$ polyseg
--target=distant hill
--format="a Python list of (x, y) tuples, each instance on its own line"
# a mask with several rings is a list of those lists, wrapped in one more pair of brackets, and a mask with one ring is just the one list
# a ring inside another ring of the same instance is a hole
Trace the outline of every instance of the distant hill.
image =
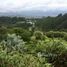
[(65, 13), (67, 12), (67, 11), (59, 10), (50, 10), (46, 11), (38, 10), (28, 10), (30, 11), (26, 11), (14, 12), (0, 12), (0, 16), (19, 16), (23, 17), (21, 16), (26, 17), (34, 17), (39, 16), (37, 17), (48, 16), (56, 16), (60, 13), (64, 14)]

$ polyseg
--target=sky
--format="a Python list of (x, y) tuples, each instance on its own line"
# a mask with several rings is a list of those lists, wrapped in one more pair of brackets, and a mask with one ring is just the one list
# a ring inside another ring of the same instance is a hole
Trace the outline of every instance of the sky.
[[(66, 13), (67, 9), (67, 0), (0, 0), (0, 12), (4, 13), (15, 12), (29, 11), (42, 11), (46, 12), (57, 11), (57, 10), (60, 11), (65, 11)], [(47, 12), (47, 14), (48, 14), (48, 13)]]
[(0, 0), (0, 16), (55, 16), (59, 14), (60, 13), (65, 14), (63, 13), (67, 13), (67, 0)]

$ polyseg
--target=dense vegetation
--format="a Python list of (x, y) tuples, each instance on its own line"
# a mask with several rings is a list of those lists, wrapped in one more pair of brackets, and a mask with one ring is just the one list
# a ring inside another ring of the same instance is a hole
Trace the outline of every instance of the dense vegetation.
[(42, 30), (44, 31), (47, 30), (45, 31), (49, 30), (47, 31), (52, 30), (66, 30), (67, 28), (67, 14), (62, 15), (62, 14), (57, 15), (59, 16), (54, 17), (50, 17), (50, 16), (45, 18), (45, 17), (36, 21), (38, 21), (38, 23), (36, 23), (36, 26)]
[(34, 19), (36, 18), (29, 19), (22, 17), (0, 17), (0, 67), (67, 67), (67, 14), (62, 15), (62, 14), (57, 15), (59, 16), (53, 17), (46, 17), (40, 18)]

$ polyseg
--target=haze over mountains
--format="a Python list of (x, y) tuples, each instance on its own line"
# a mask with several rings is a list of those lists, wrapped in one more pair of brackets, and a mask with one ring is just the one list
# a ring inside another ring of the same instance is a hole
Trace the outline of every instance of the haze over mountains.
[(56, 16), (60, 13), (65, 14), (63, 13), (67, 13), (67, 11), (59, 10), (52, 10), (54, 11), (50, 10), (48, 11), (36, 10), (29, 10), (31, 11), (26, 11), (14, 12), (3, 12), (5, 13), (1, 12), (0, 11), (0, 16), (19, 16), (23, 17), (24, 16), (29, 17), (29, 16), (33, 17), (40, 16), (40, 17), (45, 16)]

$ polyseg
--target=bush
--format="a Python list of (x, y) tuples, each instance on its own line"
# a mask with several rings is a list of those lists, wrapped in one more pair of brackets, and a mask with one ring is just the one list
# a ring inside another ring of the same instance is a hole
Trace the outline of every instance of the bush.
[[(16, 34), (8, 34), (6, 38), (6, 41), (5, 38), (2, 42), (1, 40), (0, 47), (0, 67), (53, 67), (51, 66), (58, 67), (62, 67), (60, 66), (65, 67), (67, 67), (67, 60), (66, 62), (67, 58), (67, 53), (66, 55), (67, 49), (67, 42), (60, 38), (59, 37), (63, 37), (66, 41), (67, 39), (67, 34), (64, 32), (50, 32), (45, 35), (49, 34), (47, 35), (49, 36), (53, 38), (50, 38), (47, 38), (43, 33), (39, 31), (35, 31), (32, 37), (31, 34), (28, 30), (28, 33), (27, 30), (24, 30), (24, 32), (20, 30), (20, 33), (19, 30), (14, 32), (16, 32)], [(53, 37), (56, 37), (58, 38), (54, 38)], [(31, 41), (30, 39), (31, 37)]]
[(65, 34), (63, 38), (63, 39), (67, 41), (67, 34)]
[(49, 31), (51, 32), (47, 32), (46, 35), (47, 37), (54, 38), (52, 37), (59, 38), (57, 37), (63, 38), (65, 34), (64, 32), (58, 32), (60, 31), (53, 32), (55, 31)]
[(53, 64), (54, 64), (54, 67), (67, 67), (67, 51), (58, 56)]
[(1, 44), (4, 49), (8, 51), (7, 52), (15, 51), (16, 50), (20, 52), (24, 52), (23, 51), (25, 44), (25, 42), (23, 41), (19, 35), (18, 36), (15, 34), (8, 34), (7, 37), (7, 39), (2, 41)]
[(11, 63), (10, 62), (8, 59), (9, 56), (7, 55), (6, 51), (0, 50), (0, 67), (13, 67), (13, 64)]
[(7, 33), (7, 28), (0, 28), (0, 41), (3, 41), (1, 40), (6, 39)]
[(43, 40), (45, 38), (43, 32), (37, 31), (35, 31), (33, 35), (34, 37), (35, 35), (36, 40)]
[(24, 31), (21, 35), (20, 33), (21, 38), (25, 41), (30, 41), (31, 36), (31, 32), (30, 32), (26, 30), (24, 30)]
[[(42, 41), (36, 45), (36, 53), (39, 53), (40, 51), (40, 55), (45, 58), (47, 59), (48, 63), (54, 63), (57, 59), (56, 58), (67, 50), (67, 46), (64, 46), (66, 45), (59, 40), (50, 40), (48, 41), (42, 42)], [(35, 50), (35, 49), (34, 48), (34, 50)]]
[(30, 31), (23, 29), (19, 28), (21, 29), (14, 29), (15, 34), (20, 35), (23, 40), (26, 41), (30, 41), (31, 33)]
[[(15, 51), (14, 53), (14, 51), (8, 54), (4, 51), (0, 51), (0, 67), (52, 67), (50, 63), (49, 65), (47, 62), (47, 65), (44, 59), (45, 58), (37, 57), (36, 57), (31, 54), (21, 54)], [(43, 64), (43, 62), (44, 62), (44, 63)]]

